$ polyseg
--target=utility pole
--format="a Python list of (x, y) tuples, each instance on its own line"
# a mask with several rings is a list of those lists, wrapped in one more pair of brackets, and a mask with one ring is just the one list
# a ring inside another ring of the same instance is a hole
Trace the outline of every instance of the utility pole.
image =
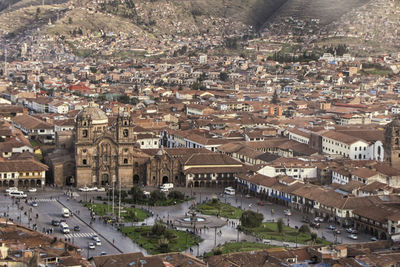
[(112, 196), (112, 214), (114, 217), (114, 193), (115, 181), (113, 181)]
[(119, 200), (118, 215), (118, 222), (120, 222), (121, 205), (121, 180), (119, 177)]

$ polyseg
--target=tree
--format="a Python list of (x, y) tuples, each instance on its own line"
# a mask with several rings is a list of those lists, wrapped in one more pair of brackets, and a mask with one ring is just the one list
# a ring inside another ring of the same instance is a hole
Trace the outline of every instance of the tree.
[(283, 231), (283, 225), (284, 227), (283, 219), (281, 218), (279, 218), (277, 222), (277, 229), (279, 233), (282, 233)]
[(164, 235), (167, 229), (166, 230), (166, 226), (158, 222), (156, 222), (152, 227), (151, 231), (154, 236), (159, 236)]
[(130, 99), (129, 96), (125, 95), (122, 95), (118, 97), (118, 101), (124, 104), (128, 104), (130, 103)]
[(308, 225), (304, 224), (299, 228), (299, 232), (301, 233), (305, 233), (306, 234), (310, 233), (310, 230)]
[(227, 73), (225, 72), (220, 72), (219, 77), (221, 81), (227, 81), (228, 79), (229, 78)]
[(146, 197), (143, 191), (138, 187), (135, 186), (130, 189), (129, 194), (131, 194), (131, 198), (134, 204), (135, 203), (143, 203), (145, 201)]
[(311, 233), (311, 238), (312, 242), (315, 242), (317, 238), (317, 234), (315, 233)]
[(263, 218), (263, 214), (252, 211), (247, 211), (243, 212), (241, 217), (240, 219), (242, 226), (246, 227), (253, 228), (260, 226), (262, 222)]
[(38, 20), (40, 13), (41, 12), (39, 6), (36, 10), (35, 19)]
[(166, 200), (166, 197), (164, 193), (159, 190), (155, 190), (152, 192), (151, 193), (150, 197), (153, 202), (160, 201), (162, 201)]
[(160, 238), (158, 242), (159, 248), (158, 247), (159, 252), (164, 253), (168, 253), (169, 251), (169, 240), (166, 238)]
[(173, 190), (175, 191), (171, 191), (168, 195), (168, 198), (178, 200), (184, 200), (185, 198), (185, 197), (184, 193), (183, 193), (179, 191)]
[(238, 48), (238, 42), (237, 38), (233, 37), (234, 38), (226, 38), (225, 41), (225, 47), (229, 49), (233, 49), (233, 50)]
[(277, 91), (278, 90), (275, 90), (273, 95), (271, 103), (272, 102), (273, 104), (277, 104), (281, 101), (279, 101), (279, 97)]

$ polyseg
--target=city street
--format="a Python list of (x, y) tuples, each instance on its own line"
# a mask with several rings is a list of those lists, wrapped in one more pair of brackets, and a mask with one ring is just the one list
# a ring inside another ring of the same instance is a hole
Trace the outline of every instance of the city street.
[[(98, 255), (102, 252), (112, 254), (141, 251), (145, 254), (148, 253), (122, 234), (114, 227), (98, 219), (91, 223), (90, 211), (78, 201), (95, 200), (97, 195), (105, 196), (106, 192), (75, 192), (79, 195), (71, 199), (65, 194), (66, 190), (46, 188), (35, 193), (28, 193), (28, 204), (23, 200), (18, 204), (9, 197), (2, 194), (0, 198), (0, 213), (3, 217), (4, 212), (15, 221), (31, 227), (36, 223), (38, 231), (48, 231), (53, 228), (52, 234), (58, 237), (63, 238), (81, 247), (83, 257)], [(284, 216), (285, 207), (269, 203), (262, 206), (257, 205), (258, 199), (253, 197), (247, 197), (240, 195), (232, 196), (222, 195), (220, 190), (205, 188), (199, 188), (195, 190), (184, 188), (176, 188), (188, 195), (193, 195), (197, 203), (208, 200), (216, 196), (223, 202), (262, 213), (265, 221), (275, 221), (279, 218), (283, 218), (285, 223), (293, 227), (299, 227), (303, 224), (302, 219), (303, 215), (293, 209), (291, 216)], [(186, 251), (196, 256), (211, 251), (216, 245), (238, 240), (238, 230), (228, 224), (216, 230), (210, 228), (199, 233), (203, 241), (198, 245), (191, 248)], [(152, 225), (157, 218), (164, 219), (184, 215), (195, 200), (174, 206), (162, 207), (141, 207), (150, 210), (154, 215), (139, 223), (133, 223), (133, 225)], [(321, 228), (317, 231), (319, 237), (323, 237), (328, 241), (340, 243), (352, 243), (369, 241), (371, 236), (362, 233), (358, 234), (358, 240), (348, 239), (346, 230), (340, 227), (341, 233), (335, 238), (333, 231), (328, 229), (328, 223), (321, 223)], [(71, 230), (70, 234), (63, 235), (58, 226), (53, 226), (50, 221), (62, 219), (62, 208), (67, 208), (72, 211), (73, 216), (65, 219)], [(95, 234), (99, 236), (102, 244), (94, 249), (88, 249), (88, 243), (93, 241), (91, 237)], [(239, 241), (256, 241), (255, 237), (239, 232)], [(274, 245), (297, 246), (293, 243), (270, 241)], [(39, 205), (33, 208), (30, 204), (34, 199)], [(79, 226), (80, 231), (73, 231), (74, 226)], [(230, 220), (237, 224), (239, 220)], [(146, 190), (154, 190), (154, 188), (146, 188)]]

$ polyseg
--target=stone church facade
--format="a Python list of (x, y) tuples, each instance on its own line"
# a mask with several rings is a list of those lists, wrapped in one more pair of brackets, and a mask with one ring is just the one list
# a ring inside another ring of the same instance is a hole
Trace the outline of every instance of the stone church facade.
[(121, 113), (117, 116), (116, 120), (110, 123), (109, 119), (103, 111), (91, 104), (91, 105), (80, 112), (76, 117), (75, 140), (76, 184), (78, 186), (89, 185), (108, 186), (114, 183), (126, 187), (130, 187), (135, 184), (144, 185), (157, 186), (167, 182), (179, 182), (179, 163), (164, 153), (162, 149), (153, 156), (145, 153), (138, 148), (137, 137), (134, 131), (135, 126), (132, 119), (129, 114)]
[[(176, 186), (196, 187), (201, 186), (221, 186), (234, 184), (234, 173), (241, 168), (242, 164), (220, 153), (215, 153), (203, 148), (165, 148), (161, 147), (141, 149), (138, 137), (145, 129), (138, 129), (129, 114), (121, 113), (115, 118), (109, 117), (93, 103), (88, 106), (76, 115), (74, 131), (61, 133), (56, 136), (56, 145), (57, 149), (46, 157), (46, 161), (50, 168), (49, 183), (53, 183), (59, 186), (91, 186), (106, 187), (114, 185), (129, 188), (134, 185), (159, 186), (165, 183), (172, 183)], [(205, 162), (205, 158), (210, 160)]]

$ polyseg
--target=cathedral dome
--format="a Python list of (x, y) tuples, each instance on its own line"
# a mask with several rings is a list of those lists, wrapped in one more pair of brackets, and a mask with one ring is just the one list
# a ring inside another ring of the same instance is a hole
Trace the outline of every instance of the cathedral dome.
[(108, 122), (108, 118), (104, 111), (103, 111), (95, 105), (97, 104), (91, 102), (88, 107), (86, 107), (77, 114), (77, 119), (81, 119), (82, 120), (86, 119), (90, 119), (92, 124), (107, 124)]

